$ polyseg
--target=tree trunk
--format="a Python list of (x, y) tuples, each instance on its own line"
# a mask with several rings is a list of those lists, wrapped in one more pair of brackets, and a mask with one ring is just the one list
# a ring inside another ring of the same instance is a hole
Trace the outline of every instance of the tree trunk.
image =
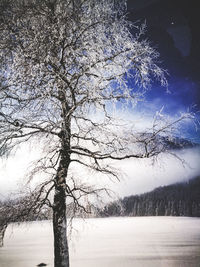
[(55, 190), (53, 210), (53, 220), (54, 242), (54, 267), (69, 267), (69, 254), (67, 238), (67, 233), (66, 210), (66, 181), (67, 173), (70, 161), (69, 154), (65, 152), (66, 150), (67, 149), (63, 149), (61, 153), (61, 158), (58, 169), (57, 174), (55, 178)]
[(62, 108), (62, 116), (64, 120), (62, 124), (62, 129), (59, 135), (61, 143), (60, 157), (60, 161), (59, 165), (55, 179), (55, 190), (53, 210), (53, 219), (54, 241), (54, 267), (69, 267), (69, 252), (67, 239), (67, 235), (66, 208), (66, 180), (68, 169), (70, 162), (70, 152), (71, 123), (71, 119), (68, 114), (69, 110), (64, 89), (59, 91)]
[(0, 247), (4, 246), (3, 245), (3, 242), (4, 236), (7, 226), (8, 225), (4, 225), (1, 227), (0, 225)]
[(54, 241), (54, 267), (69, 267), (69, 254), (67, 238), (67, 234), (66, 229), (67, 231), (66, 214), (66, 204), (65, 200), (66, 200), (65, 192), (64, 188), (60, 187), (57, 187), (55, 191), (54, 202), (53, 217), (53, 221)]

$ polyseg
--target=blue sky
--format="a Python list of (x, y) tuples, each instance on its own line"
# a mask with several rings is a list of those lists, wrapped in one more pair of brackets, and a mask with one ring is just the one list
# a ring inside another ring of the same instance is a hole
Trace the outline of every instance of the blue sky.
[[(200, 41), (200, 37), (197, 22), (200, 19), (194, 2), (192, 5), (189, 0), (182, 0), (181, 5), (179, 0), (138, 0), (134, 1), (128, 0), (128, 7), (129, 17), (133, 22), (138, 20), (146, 21), (147, 27), (146, 38), (150, 41), (151, 45), (155, 47), (160, 54), (160, 64), (168, 73), (168, 89), (164, 88), (157, 84), (152, 84), (152, 88), (145, 94), (145, 101), (138, 104), (136, 111), (148, 114), (152, 114), (164, 107), (163, 112), (172, 117), (179, 114), (177, 113), (189, 111), (196, 113), (196, 123), (200, 116), (200, 53), (199, 49)], [(200, 129), (195, 129), (193, 124), (187, 124), (184, 129), (185, 137), (191, 139), (196, 142), (200, 143)], [(197, 127), (200, 127), (197, 122)]]
[(163, 108), (163, 113), (173, 118), (177, 117), (181, 113), (190, 112), (194, 113), (196, 117), (193, 122), (185, 124), (184, 132), (183, 134), (185, 138), (188, 138), (195, 142), (200, 143), (200, 126), (197, 121), (200, 119), (199, 108), (195, 101), (195, 97), (194, 92), (198, 86), (194, 82), (180, 79), (177, 80), (170, 84), (169, 85), (168, 89), (162, 87), (157, 85), (153, 85), (151, 89), (146, 93), (144, 101), (139, 103), (136, 109), (138, 112), (142, 112), (148, 114), (154, 114), (158, 111)]

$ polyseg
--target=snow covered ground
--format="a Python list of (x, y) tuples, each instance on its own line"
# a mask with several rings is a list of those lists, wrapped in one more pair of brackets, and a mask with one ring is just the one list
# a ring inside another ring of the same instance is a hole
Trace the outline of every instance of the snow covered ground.
[[(87, 220), (74, 219), (72, 233), (70, 236), (70, 251), (71, 267), (170, 267), (200, 267), (200, 218), (168, 217), (125, 217), (121, 218), (85, 219)], [(42, 222), (36, 222), (10, 226), (7, 230), (4, 242), (4, 247), (0, 249), (0, 267), (33, 267), (42, 262), (48, 263), (47, 267), (53, 267), (53, 243), (52, 226), (50, 222), (46, 221)]]

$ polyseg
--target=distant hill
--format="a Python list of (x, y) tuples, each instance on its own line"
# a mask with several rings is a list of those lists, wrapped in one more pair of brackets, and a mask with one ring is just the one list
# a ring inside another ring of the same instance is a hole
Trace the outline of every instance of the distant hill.
[(103, 209), (99, 211), (99, 216), (183, 216), (200, 217), (200, 176), (196, 178), (184, 183), (175, 184), (167, 186), (160, 187), (150, 192), (140, 195), (136, 195), (130, 196), (108, 204)]
[(188, 139), (176, 136), (168, 135), (170, 136), (164, 136), (162, 135), (149, 132), (145, 132), (143, 133), (139, 133), (138, 136), (136, 134), (136, 143), (139, 147), (139, 148), (145, 152), (149, 152), (149, 156), (156, 155), (160, 153), (161, 151), (165, 152), (175, 150), (185, 149), (192, 148), (198, 148), (200, 147), (200, 143), (194, 142)]
[(171, 139), (167, 137), (160, 137), (165, 143), (169, 150), (170, 149), (182, 149), (198, 147), (200, 146), (200, 144), (196, 143), (184, 138), (175, 137), (172, 139)]

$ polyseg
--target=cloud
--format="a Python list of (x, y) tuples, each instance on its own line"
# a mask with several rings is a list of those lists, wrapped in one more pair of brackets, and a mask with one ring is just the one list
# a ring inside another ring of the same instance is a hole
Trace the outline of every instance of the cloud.
[(0, 198), (4, 198), (8, 195), (18, 193), (20, 188), (23, 187), (24, 184), (26, 180), (26, 174), (31, 165), (32, 161), (36, 160), (37, 159), (39, 154), (40, 154), (39, 149), (37, 149), (29, 145), (25, 144), (24, 145), (20, 145), (22, 146), (16, 150), (16, 152), (11, 155), (7, 158), (0, 159)]
[(162, 154), (152, 165), (152, 159), (139, 159), (141, 160), (130, 159), (120, 163), (116, 163), (123, 173), (124, 173), (122, 181), (120, 183), (116, 183), (112, 185), (114, 191), (118, 193), (120, 197), (136, 194), (140, 194), (145, 192), (150, 191), (157, 187), (171, 184), (186, 181), (199, 175), (200, 175), (200, 167), (199, 163), (200, 157), (200, 148), (195, 148), (191, 149), (187, 149), (176, 151), (177, 155), (186, 162), (184, 164), (178, 159), (171, 155)]
[[(71, 171), (80, 181), (93, 185), (97, 188), (100, 187), (105, 187), (116, 193), (116, 196), (122, 197), (130, 195), (143, 193), (152, 190), (157, 187), (179, 182), (186, 181), (200, 174), (200, 167), (199, 163), (200, 155), (200, 148), (194, 148), (192, 149), (187, 149), (176, 151), (177, 155), (185, 161), (184, 165), (177, 159), (173, 156), (164, 154), (160, 155), (157, 160), (153, 163), (151, 159), (129, 159), (121, 161), (110, 162), (110, 165), (115, 169), (119, 171), (121, 178), (120, 182), (115, 179), (111, 180), (107, 177), (95, 173), (77, 165), (72, 166)], [(37, 158), (39, 154), (38, 150), (32, 150), (32, 152), (27, 148), (24, 147), (16, 153), (15, 156), (10, 157), (7, 162), (1, 160), (0, 177), (0, 198), (5, 197), (12, 192), (17, 192), (18, 188), (24, 183), (24, 174), (26, 173), (31, 161)]]
[[(110, 180), (107, 176), (89, 171), (76, 165), (71, 172), (77, 177), (88, 184), (92, 185), (97, 188), (100, 187), (104, 187), (109, 189), (115, 194), (111, 194), (114, 198), (123, 197), (130, 195), (139, 194), (151, 191), (157, 187), (163, 186), (176, 183), (188, 181), (190, 179), (196, 177), (200, 174), (200, 167), (199, 163), (200, 155), (200, 148), (193, 148), (189, 149), (185, 149), (176, 151), (176, 156), (164, 153), (158, 157), (154, 163), (152, 159), (128, 159), (121, 161), (110, 162), (110, 166), (115, 170), (117, 170), (120, 178), (120, 180), (114, 179)], [(104, 201), (109, 201), (110, 199), (105, 196)]]

